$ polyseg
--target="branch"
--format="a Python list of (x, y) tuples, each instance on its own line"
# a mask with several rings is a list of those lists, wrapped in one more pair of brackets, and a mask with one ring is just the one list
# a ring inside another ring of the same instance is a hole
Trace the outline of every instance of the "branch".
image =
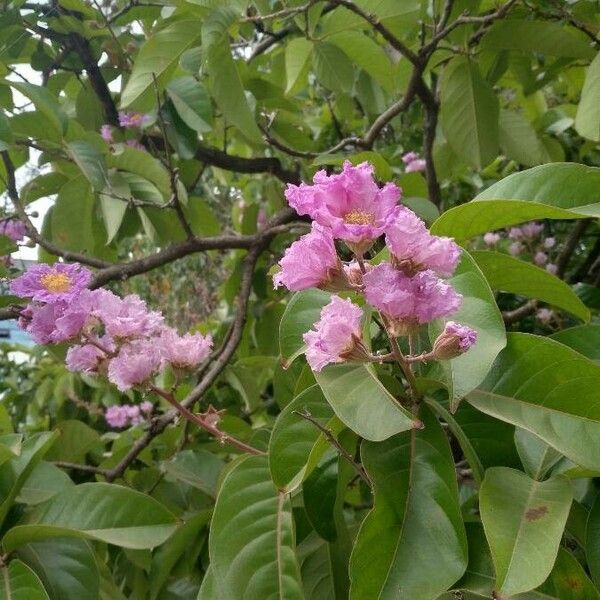
[(557, 266), (557, 277), (564, 278), (568, 265), (580, 241), (586, 230), (592, 222), (592, 219), (583, 219), (578, 221), (571, 231), (559, 256), (556, 262)]
[(519, 321), (524, 318), (532, 314), (537, 310), (538, 302), (536, 299), (531, 299), (524, 304), (520, 307), (511, 311), (503, 311), (502, 315), (505, 325), (509, 325)]

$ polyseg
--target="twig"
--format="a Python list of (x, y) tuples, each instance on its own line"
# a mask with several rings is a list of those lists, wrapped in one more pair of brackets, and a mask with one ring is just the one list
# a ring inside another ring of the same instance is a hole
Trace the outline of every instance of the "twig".
[(310, 0), (303, 5), (295, 7), (287, 8), (269, 14), (261, 15), (249, 15), (241, 19), (241, 21), (248, 22), (264, 21), (267, 20), (288, 17), (304, 12), (317, 2), (323, 0)]
[(528, 316), (536, 311), (538, 306), (538, 301), (535, 299), (531, 299), (521, 306), (511, 311), (503, 311), (502, 316), (505, 324), (508, 325), (515, 323)]
[(571, 231), (559, 256), (556, 262), (557, 266), (557, 277), (564, 278), (569, 263), (583, 235), (592, 222), (592, 219), (583, 219), (577, 221), (577, 222)]

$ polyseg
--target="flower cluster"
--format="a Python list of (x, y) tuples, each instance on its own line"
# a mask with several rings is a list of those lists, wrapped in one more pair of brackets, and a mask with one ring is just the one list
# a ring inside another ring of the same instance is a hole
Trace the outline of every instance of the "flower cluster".
[[(386, 328), (393, 337), (411, 335), (422, 325), (455, 312), (461, 304), (461, 296), (446, 282), (439, 277), (452, 276), (460, 257), (460, 249), (452, 239), (431, 235), (424, 222), (413, 212), (400, 204), (401, 190), (391, 182), (380, 188), (373, 178), (373, 168), (368, 162), (355, 166), (346, 160), (342, 173), (329, 176), (323, 171), (317, 171), (312, 184), (288, 185), (286, 197), (290, 205), (300, 214), (313, 218), (312, 231), (289, 246), (279, 264), (280, 269), (274, 276), (274, 287), (283, 285), (293, 292), (313, 287), (331, 291), (354, 291), (363, 295), (366, 301), (381, 313)], [(350, 301), (333, 295), (330, 303), (322, 309), (320, 320), (303, 336), (307, 346), (306, 356), (312, 370), (319, 371), (328, 364), (349, 360), (370, 361), (377, 358), (370, 355), (362, 341), (361, 325), (362, 309)], [(438, 358), (453, 358), (466, 351), (476, 341), (476, 332), (464, 326), (449, 323), (442, 335), (444, 351), (438, 351)], [(380, 236), (384, 236), (390, 259), (373, 266), (364, 256)], [(354, 255), (354, 260), (345, 263), (341, 260), (336, 249), (335, 240), (342, 240)]]
[(14, 242), (18, 242), (23, 240), (27, 233), (26, 227), (20, 220), (16, 219), (11, 219), (10, 218), (6, 219), (0, 220), (0, 234), (9, 238)]
[[(119, 112), (119, 126), (124, 129), (128, 129), (133, 130), (134, 134), (139, 134), (140, 131), (150, 124), (152, 120), (151, 116), (143, 113), (131, 112)], [(100, 134), (104, 141), (111, 145), (116, 143), (114, 128), (109, 124), (103, 124), (100, 129)], [(123, 140), (124, 145), (138, 150), (145, 151), (145, 147), (136, 138)]]
[(211, 337), (198, 334), (181, 336), (173, 329), (167, 326), (160, 312), (151, 311), (137, 295), (129, 295), (122, 298), (105, 289), (87, 289), (93, 274), (80, 265), (58, 263), (54, 265), (37, 264), (33, 266), (25, 273), (11, 282), (11, 293), (32, 300), (21, 313), (20, 326), (28, 332), (36, 342), (41, 344), (70, 343), (66, 358), (67, 367), (72, 371), (93, 374), (103, 374), (122, 391), (145, 384), (162, 369), (169, 365), (176, 369), (192, 368), (208, 357), (212, 344)]
[(420, 157), (417, 153), (411, 151), (407, 153), (402, 156), (402, 160), (405, 165), (405, 173), (418, 172), (423, 172), (426, 168), (426, 161)]
[(149, 401), (144, 401), (139, 405), (114, 405), (106, 409), (104, 416), (106, 421), (109, 426), (115, 429), (123, 428), (142, 423), (147, 418), (151, 415), (154, 409), (153, 404)]
[(538, 266), (544, 268), (551, 274), (556, 274), (559, 268), (553, 261), (553, 255), (556, 251), (556, 238), (544, 236), (544, 225), (537, 222), (530, 222), (518, 227), (512, 227), (507, 230), (486, 233), (483, 237), (484, 244), (489, 248), (505, 248), (508, 253), (513, 256), (528, 257)]

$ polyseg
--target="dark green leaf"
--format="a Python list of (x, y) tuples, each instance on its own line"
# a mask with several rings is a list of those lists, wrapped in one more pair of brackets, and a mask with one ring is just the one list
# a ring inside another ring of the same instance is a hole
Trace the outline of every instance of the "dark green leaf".
[(42, 583), (35, 573), (26, 565), (19, 560), (12, 560), (8, 566), (2, 566), (0, 569), (0, 600), (50, 600), (50, 599)]

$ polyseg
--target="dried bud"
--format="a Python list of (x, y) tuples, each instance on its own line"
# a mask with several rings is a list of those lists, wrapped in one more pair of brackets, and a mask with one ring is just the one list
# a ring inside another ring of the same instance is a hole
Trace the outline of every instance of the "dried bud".
[(444, 330), (438, 337), (434, 343), (432, 353), (435, 360), (447, 360), (455, 358), (466, 352), (476, 343), (477, 337), (477, 332), (470, 328), (452, 321), (446, 323)]

